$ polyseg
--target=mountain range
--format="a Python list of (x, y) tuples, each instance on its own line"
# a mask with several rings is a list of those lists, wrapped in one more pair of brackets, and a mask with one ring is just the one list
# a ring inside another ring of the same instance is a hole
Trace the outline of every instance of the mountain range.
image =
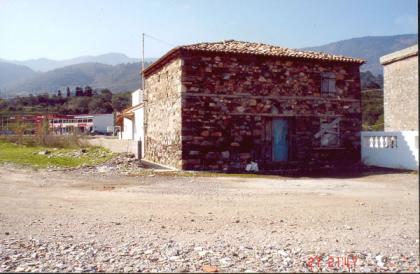
[[(72, 91), (78, 86), (90, 86), (97, 89), (109, 89), (114, 92), (121, 92), (137, 90), (141, 83), (140, 72), (141, 63), (131, 63), (115, 65), (110, 65), (98, 63), (84, 63), (67, 66), (46, 72), (35, 72), (23, 66), (11, 64), (0, 63), (0, 71), (7, 71), (9, 76), (0, 77), (0, 97), (21, 95), (45, 93), (43, 92), (55, 93), (59, 90), (64, 91), (68, 86)], [(146, 62), (146, 67), (151, 62)], [(2, 69), (5, 67), (9, 68), (6, 70)]]
[(140, 62), (140, 59), (134, 58), (129, 57), (124, 54), (120, 53), (109, 53), (95, 56), (82, 56), (74, 58), (61, 60), (55, 60), (44, 58), (25, 60), (26, 61), (4, 60), (0, 59), (0, 62), (5, 62), (20, 65), (26, 66), (35, 71), (44, 72), (67, 66), (84, 63), (98, 63), (110, 65), (115, 65), (127, 63), (133, 63)]
[[(4, 97), (5, 93), (9, 96), (36, 94), (47, 92), (54, 93), (59, 89), (64, 90), (69, 86), (72, 90), (77, 86), (84, 86), (88, 85), (94, 88), (107, 88), (114, 92), (132, 91), (140, 87), (140, 65), (139, 60), (119, 53), (110, 53), (96, 56), (85, 56), (58, 61), (43, 58), (34, 60), (18, 61), (0, 60), (0, 97)], [(361, 71), (371, 71), (375, 77), (382, 72), (382, 67), (379, 63), (379, 57), (388, 53), (399, 50), (417, 43), (418, 34), (405, 34), (407, 35), (383, 36), (372, 36), (349, 39), (315, 47), (304, 48), (303, 50), (321, 51), (329, 53), (362, 58), (368, 62), (361, 67)], [(147, 58), (146, 66), (156, 59)]]
[(418, 34), (402, 34), (404, 35), (384, 36), (370, 36), (339, 41), (320, 46), (304, 48), (303, 50), (319, 51), (333, 54), (349, 56), (361, 58), (367, 60), (366, 64), (362, 65), (361, 71), (371, 71), (374, 75), (383, 74), (383, 70), (379, 60), (380, 57), (389, 53), (400, 50), (418, 43)]

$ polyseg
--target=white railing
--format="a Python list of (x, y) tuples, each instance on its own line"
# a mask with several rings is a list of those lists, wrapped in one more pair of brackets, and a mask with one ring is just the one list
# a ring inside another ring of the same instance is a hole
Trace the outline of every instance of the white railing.
[(366, 165), (413, 170), (418, 170), (419, 163), (418, 146), (418, 131), (383, 132), (361, 132), (361, 140), (362, 146), (361, 150), (362, 160)]
[(397, 149), (398, 143), (397, 144), (398, 137), (396, 136), (384, 136), (378, 135), (380, 136), (363, 136), (362, 146), (369, 148), (373, 148), (384, 149), (382, 148), (389, 149)]

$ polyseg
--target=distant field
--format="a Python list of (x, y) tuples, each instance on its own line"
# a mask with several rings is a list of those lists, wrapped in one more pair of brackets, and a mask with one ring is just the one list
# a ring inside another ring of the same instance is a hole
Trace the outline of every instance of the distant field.
[[(6, 141), (0, 140), (0, 163), (12, 163), (21, 165), (25, 165), (42, 168), (49, 167), (76, 167), (84, 165), (94, 165), (99, 164), (108, 160), (112, 157), (112, 153), (105, 149), (100, 147), (91, 147), (85, 148), (85, 152), (82, 152), (81, 149), (57, 148), (50, 148), (39, 146), (31, 146), (19, 145)], [(47, 154), (41, 154), (47, 150)]]

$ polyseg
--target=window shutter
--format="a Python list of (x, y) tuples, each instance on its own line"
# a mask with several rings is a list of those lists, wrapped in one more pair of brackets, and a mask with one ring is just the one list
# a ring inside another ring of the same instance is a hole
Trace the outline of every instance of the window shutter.
[(335, 78), (330, 78), (329, 80), (329, 84), (328, 82), (329, 86), (328, 89), (329, 93), (335, 93), (335, 90), (336, 82)]
[(326, 78), (322, 78), (321, 83), (321, 92), (324, 93), (328, 91), (328, 82), (325, 80), (327, 80)]

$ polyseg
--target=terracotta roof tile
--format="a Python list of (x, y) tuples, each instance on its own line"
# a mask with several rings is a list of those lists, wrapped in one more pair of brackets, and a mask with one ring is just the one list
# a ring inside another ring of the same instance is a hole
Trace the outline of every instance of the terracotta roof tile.
[(259, 43), (246, 42), (233, 40), (227, 40), (227, 41), (208, 43), (203, 43), (181, 46), (179, 47), (187, 50), (200, 51), (234, 53), (239, 53), (256, 55), (277, 56), (291, 57), (313, 59), (332, 61), (354, 62), (362, 64), (366, 61), (364, 60), (356, 58), (330, 54), (321, 52), (307, 51), (298, 50), (294, 49), (271, 45)]
[(366, 61), (365, 60), (351, 57), (336, 55), (321, 52), (305, 51), (260, 43), (247, 42), (232, 40), (227, 40), (219, 42), (207, 42), (188, 45), (179, 46), (171, 50), (144, 70), (144, 75), (146, 76), (150, 74), (155, 70), (165, 63), (180, 50), (193, 51), (212, 52), (245, 54), (256, 55), (282, 57), (287, 57), (308, 59), (329, 61), (346, 62), (362, 64)]

